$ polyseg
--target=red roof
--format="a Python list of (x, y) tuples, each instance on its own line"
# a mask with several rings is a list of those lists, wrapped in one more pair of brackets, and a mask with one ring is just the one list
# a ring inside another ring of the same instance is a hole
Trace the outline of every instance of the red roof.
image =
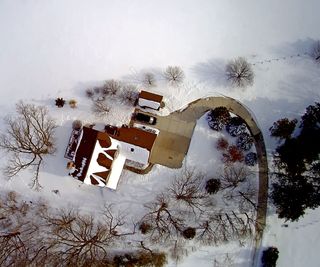
[(142, 98), (148, 100), (154, 101), (160, 103), (162, 102), (163, 96), (149, 92), (145, 91), (142, 90), (139, 95), (139, 98)]

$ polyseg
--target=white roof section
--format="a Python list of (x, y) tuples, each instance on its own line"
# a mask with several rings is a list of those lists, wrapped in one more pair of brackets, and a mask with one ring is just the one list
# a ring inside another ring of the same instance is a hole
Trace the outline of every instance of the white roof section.
[(143, 98), (139, 98), (138, 103), (139, 106), (142, 107), (148, 107), (154, 109), (159, 109), (160, 107), (160, 103), (155, 101), (149, 100)]
[(106, 186), (107, 187), (111, 189), (116, 190), (121, 174), (126, 160), (126, 158), (124, 155), (120, 154), (119, 153), (112, 163), (111, 172), (109, 175), (109, 177)]

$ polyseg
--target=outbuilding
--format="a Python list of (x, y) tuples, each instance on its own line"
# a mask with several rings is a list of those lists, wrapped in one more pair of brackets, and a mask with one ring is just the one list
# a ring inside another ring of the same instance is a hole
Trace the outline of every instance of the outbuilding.
[(138, 104), (139, 106), (143, 108), (147, 107), (152, 109), (159, 110), (161, 106), (163, 98), (163, 96), (157, 94), (142, 90), (139, 95)]

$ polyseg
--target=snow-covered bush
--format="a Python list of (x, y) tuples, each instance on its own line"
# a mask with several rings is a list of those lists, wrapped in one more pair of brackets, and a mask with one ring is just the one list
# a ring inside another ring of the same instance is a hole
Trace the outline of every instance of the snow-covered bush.
[(312, 47), (311, 54), (312, 58), (316, 61), (314, 62), (320, 63), (320, 41), (316, 41), (313, 45)]
[(86, 89), (85, 93), (88, 98), (91, 99), (94, 95), (94, 90), (90, 88), (91, 89)]
[(227, 151), (223, 153), (222, 157), (222, 161), (227, 164), (230, 164), (236, 162), (241, 162), (244, 160), (244, 156), (242, 151), (236, 146), (232, 145), (231, 147), (230, 145)]
[(184, 229), (182, 232), (183, 237), (186, 239), (193, 239), (195, 237), (196, 233), (196, 229), (192, 227), (187, 227), (189, 228)]
[(221, 131), (228, 122), (229, 122), (230, 118), (230, 114), (227, 108), (225, 107), (218, 107), (214, 109), (209, 111), (206, 118), (207, 118), (208, 124), (212, 129), (217, 131)]
[(120, 94), (120, 98), (121, 96), (123, 102), (128, 104), (131, 105), (135, 105), (136, 102), (139, 96), (139, 92), (136, 87), (137, 86), (131, 85), (124, 85), (122, 89)]
[(69, 106), (72, 108), (76, 108), (77, 104), (77, 101), (75, 99), (71, 99), (70, 101), (69, 99)]
[(150, 87), (152, 87), (156, 85), (156, 81), (155, 76), (153, 73), (149, 72), (148, 72), (144, 74), (142, 82), (145, 86)]
[(93, 113), (97, 116), (101, 117), (105, 116), (110, 112), (110, 108), (107, 102), (105, 101), (93, 101), (92, 108)]
[(242, 57), (233, 60), (228, 63), (226, 67), (226, 74), (227, 78), (231, 83), (233, 85), (239, 87), (245, 87), (253, 85), (254, 78), (254, 74), (251, 66), (250, 63), (248, 63), (246, 59)]
[(227, 132), (232, 136), (235, 137), (240, 135), (241, 134), (246, 132), (247, 131), (247, 127), (243, 119), (239, 117), (232, 117), (228, 123), (227, 122), (226, 128)]
[(74, 121), (73, 121), (72, 125), (72, 129), (75, 130), (80, 130), (82, 127), (82, 122), (80, 120), (76, 120)]
[(207, 193), (212, 194), (214, 194), (218, 192), (220, 188), (221, 184), (221, 181), (218, 179), (217, 179), (211, 178), (213, 179), (209, 179), (206, 183), (205, 190), (206, 188)]
[(63, 107), (64, 106), (66, 101), (62, 98), (57, 98), (55, 101), (55, 105), (59, 108)]
[(249, 152), (245, 157), (245, 164), (249, 166), (253, 166), (257, 164), (257, 154), (253, 152)]
[(216, 144), (216, 148), (219, 150), (222, 150), (223, 151), (227, 149), (229, 145), (229, 144), (226, 138), (220, 137), (217, 142)]
[(240, 134), (237, 139), (237, 146), (238, 148), (243, 150), (246, 151), (250, 150), (253, 144), (254, 140), (248, 133), (244, 132), (245, 133)]
[(105, 96), (110, 95), (115, 95), (120, 92), (121, 86), (122, 88), (122, 83), (120, 81), (112, 79), (105, 81), (104, 85), (101, 88), (101, 94)]
[(177, 66), (168, 66), (165, 70), (163, 76), (164, 74), (165, 79), (169, 82), (173, 84), (177, 84), (182, 83), (185, 77), (185, 75), (181, 67)]
[(276, 263), (279, 256), (279, 252), (277, 248), (275, 247), (268, 247), (267, 249), (263, 251), (262, 257), (261, 262), (262, 260), (262, 267), (276, 267)]

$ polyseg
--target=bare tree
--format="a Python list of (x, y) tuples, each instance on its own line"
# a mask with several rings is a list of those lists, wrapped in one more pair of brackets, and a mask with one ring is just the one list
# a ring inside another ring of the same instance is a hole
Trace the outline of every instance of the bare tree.
[(93, 101), (92, 108), (92, 112), (97, 116), (101, 117), (105, 116), (110, 112), (110, 108), (106, 101), (102, 101), (96, 100), (98, 101)]
[(2, 196), (0, 202), (0, 211), (1, 215), (0, 224), (1, 231), (0, 232), (0, 266), (43, 266), (49, 257), (47, 248), (40, 230), (39, 213), (46, 208), (47, 205), (38, 203), (28, 204), (20, 199), (15, 192), (9, 192), (6, 196)]
[(185, 75), (181, 67), (177, 66), (168, 66), (165, 70), (163, 76), (164, 74), (165, 79), (169, 82), (173, 84), (178, 84), (182, 83), (185, 77)]
[(152, 87), (156, 85), (156, 81), (155, 76), (153, 73), (148, 72), (144, 74), (143, 79), (142, 81), (144, 85), (148, 87)]
[(39, 181), (39, 175), (40, 167), (43, 162), (44, 156), (52, 154), (55, 152), (54, 139), (54, 130), (56, 127), (55, 121), (49, 117), (47, 108), (41, 106), (37, 106), (30, 104), (26, 104), (21, 101), (16, 106), (17, 116), (13, 117), (7, 117), (5, 121), (7, 125), (7, 130), (0, 135), (0, 147), (8, 152), (11, 156), (7, 166), (5, 172), (9, 177), (13, 177), (22, 170), (31, 167), (35, 167), (35, 174), (32, 181), (32, 187), (39, 188), (41, 187)]
[(161, 194), (156, 197), (155, 201), (145, 205), (148, 210), (147, 214), (142, 217), (141, 222), (150, 225), (150, 230), (148, 233), (151, 241), (156, 243), (160, 241), (166, 241), (175, 238), (177, 238), (184, 229), (184, 219), (182, 215), (176, 213), (170, 208), (169, 199), (166, 195)]
[(45, 216), (47, 231), (46, 236), (51, 248), (52, 252), (62, 265), (84, 266), (90, 264), (108, 262), (109, 255), (108, 251), (111, 247), (115, 246), (116, 242), (120, 240), (121, 236), (125, 235), (128, 233), (122, 234), (120, 228), (124, 223), (124, 218), (113, 214), (111, 206), (106, 206), (103, 219), (101, 221), (97, 220), (91, 215), (81, 215), (78, 211), (72, 210), (61, 210), (57, 215), (47, 215)]
[(117, 80), (111, 79), (106, 81), (101, 89), (102, 94), (106, 96), (107, 95), (116, 95), (120, 90), (122, 86), (121, 82)]
[(239, 163), (240, 164), (225, 165), (224, 169), (223, 170), (218, 176), (221, 182), (221, 189), (228, 189), (226, 188), (234, 189), (240, 185), (242, 183), (247, 181), (252, 175), (252, 173), (246, 165)]
[(204, 189), (205, 176), (203, 174), (192, 169), (184, 169), (180, 175), (175, 178), (172, 184), (168, 189), (169, 195), (179, 203), (180, 203), (187, 207), (187, 209), (191, 209), (194, 214), (198, 211), (203, 212), (208, 205), (208, 195)]
[(311, 53), (312, 58), (318, 63), (320, 63), (320, 41), (316, 41), (313, 45)]
[(248, 63), (246, 59), (242, 57), (233, 60), (228, 63), (226, 67), (226, 74), (227, 78), (232, 84), (233, 85), (239, 87), (245, 87), (250, 86), (253, 84), (254, 78), (254, 74), (251, 66), (250, 63)]
[(125, 85), (122, 89), (120, 96), (124, 102), (130, 105), (134, 105), (136, 102), (139, 96), (139, 93), (136, 87), (137, 86), (131, 85)]

